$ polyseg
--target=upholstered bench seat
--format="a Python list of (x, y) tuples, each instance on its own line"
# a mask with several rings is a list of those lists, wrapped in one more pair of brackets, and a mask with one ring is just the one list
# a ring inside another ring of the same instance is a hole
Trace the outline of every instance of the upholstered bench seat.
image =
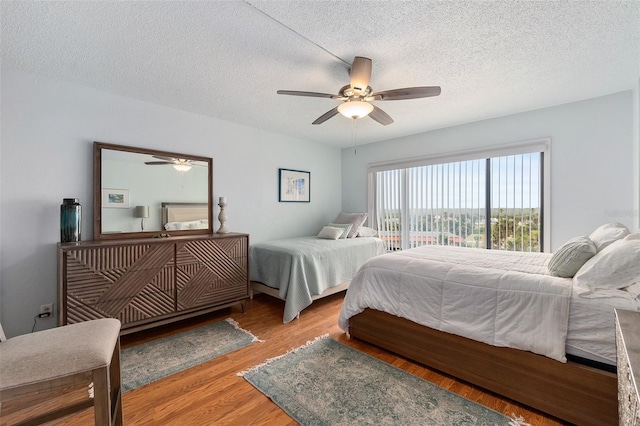
[[(82, 383), (93, 383), (94, 389), (94, 404), (96, 425), (122, 424), (120, 385), (120, 347), (119, 343), (120, 321), (116, 319), (98, 319), (19, 336), (4, 340), (0, 344), (0, 402), (6, 401), (30, 394)], [(69, 410), (64, 409), (62, 415), (67, 415)], [(74, 408), (86, 408), (85, 404)]]

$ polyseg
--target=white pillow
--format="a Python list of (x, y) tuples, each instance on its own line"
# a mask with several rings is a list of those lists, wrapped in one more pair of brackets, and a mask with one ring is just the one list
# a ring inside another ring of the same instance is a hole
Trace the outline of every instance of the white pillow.
[(553, 255), (549, 261), (548, 268), (551, 275), (560, 277), (569, 278), (573, 277), (584, 264), (588, 260), (596, 254), (597, 250), (595, 245), (587, 236), (579, 236), (571, 239), (561, 246)]
[(576, 274), (573, 279), (575, 285), (587, 290), (594, 291), (602, 289), (621, 289), (640, 281), (640, 240), (635, 240), (622, 240), (616, 241), (599, 252), (585, 263)]
[(363, 226), (359, 229), (357, 237), (374, 237), (377, 235), (377, 231), (375, 229)]
[(352, 227), (348, 234), (347, 238), (352, 238), (357, 236), (360, 228), (366, 220), (368, 215), (367, 213), (347, 213), (341, 212), (332, 223), (343, 224), (352, 224)]
[(593, 231), (589, 237), (595, 244), (598, 252), (602, 250), (614, 242), (625, 237), (630, 234), (629, 229), (624, 225), (620, 223), (608, 223), (600, 226)]
[(343, 233), (343, 229), (341, 228), (334, 227), (330, 226), (324, 226), (317, 236), (319, 238), (336, 240), (340, 238)]
[(631, 233), (625, 237), (624, 236), (624, 240), (640, 240), (640, 231), (636, 231), (638, 232)]
[(165, 230), (182, 230), (183, 223), (181, 222), (169, 222), (164, 225)]
[(352, 228), (352, 224), (347, 224), (329, 223), (327, 226), (338, 228), (342, 229), (343, 233), (342, 234), (339, 238), (342, 239), (347, 238), (347, 237), (349, 233)]

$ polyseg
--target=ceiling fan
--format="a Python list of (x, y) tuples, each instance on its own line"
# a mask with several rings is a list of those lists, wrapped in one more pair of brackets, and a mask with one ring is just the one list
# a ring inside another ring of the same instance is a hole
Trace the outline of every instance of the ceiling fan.
[(176, 158), (161, 156), (154, 155), (152, 157), (163, 161), (149, 161), (144, 163), (147, 165), (172, 165), (176, 170), (181, 171), (186, 171), (190, 170), (192, 166), (202, 166), (199, 164), (194, 163), (190, 160), (186, 159)]
[(438, 86), (431, 86), (413, 87), (374, 92), (369, 85), (372, 68), (372, 59), (356, 56), (353, 61), (349, 72), (350, 76), (350, 84), (341, 88), (337, 95), (303, 91), (277, 90), (278, 94), (301, 96), (330, 98), (343, 101), (341, 104), (322, 115), (313, 122), (314, 125), (321, 124), (339, 113), (351, 119), (361, 118), (368, 115), (374, 120), (384, 125), (389, 125), (395, 121), (384, 111), (371, 103), (373, 101), (402, 100), (428, 97), (440, 95), (442, 89)]

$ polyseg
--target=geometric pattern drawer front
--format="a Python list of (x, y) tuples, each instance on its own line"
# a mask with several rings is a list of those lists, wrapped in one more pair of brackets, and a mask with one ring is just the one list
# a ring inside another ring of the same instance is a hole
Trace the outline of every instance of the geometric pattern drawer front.
[(103, 317), (119, 318), (124, 324), (173, 312), (175, 308), (174, 297), (175, 280), (174, 257), (174, 244), (138, 244), (123, 246), (67, 250), (65, 261), (66, 266), (67, 322), (77, 321)]
[(175, 312), (174, 303), (174, 296), (172, 293), (160, 292), (148, 293), (142, 292), (134, 297), (128, 298), (124, 309), (117, 313), (110, 311), (108, 306), (103, 303), (98, 303), (91, 305), (78, 304), (76, 300), (68, 299), (68, 307), (67, 322), (68, 324), (99, 318), (117, 318), (124, 324), (122, 325), (155, 318), (161, 315), (170, 314)]
[(235, 238), (211, 239), (192, 241), (177, 244), (176, 257), (176, 269), (177, 305), (179, 311), (206, 305), (219, 304), (231, 300), (248, 297), (247, 252), (248, 238), (243, 237)]

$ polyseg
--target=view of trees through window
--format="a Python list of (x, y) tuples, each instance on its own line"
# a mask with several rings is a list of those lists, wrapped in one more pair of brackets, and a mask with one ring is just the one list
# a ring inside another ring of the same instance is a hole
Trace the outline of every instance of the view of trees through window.
[(531, 153), (414, 167), (376, 172), (375, 179), (375, 212), (379, 237), (386, 241), (388, 250), (398, 250), (432, 244), (519, 251), (541, 251), (542, 223), (541, 217), (542, 195), (542, 152)]

